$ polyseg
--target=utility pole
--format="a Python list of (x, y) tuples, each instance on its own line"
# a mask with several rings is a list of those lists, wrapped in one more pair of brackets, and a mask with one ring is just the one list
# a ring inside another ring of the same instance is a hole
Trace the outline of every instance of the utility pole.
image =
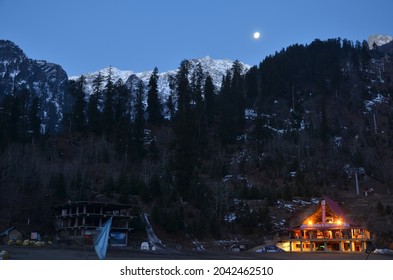
[(358, 195), (360, 194), (359, 187), (359, 183), (358, 174), (362, 171), (363, 174), (364, 172), (364, 168), (360, 167), (351, 167), (350, 170), (351, 174), (355, 173), (355, 180), (356, 194)]
[(356, 190), (356, 194), (359, 195), (359, 187), (358, 174), (356, 170), (355, 172), (355, 180)]

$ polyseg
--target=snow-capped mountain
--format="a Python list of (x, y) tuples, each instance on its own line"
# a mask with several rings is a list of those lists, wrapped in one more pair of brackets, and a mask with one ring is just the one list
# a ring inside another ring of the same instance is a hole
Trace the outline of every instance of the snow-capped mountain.
[[(85, 90), (89, 96), (93, 91), (93, 87), (92, 86), (94, 79), (96, 79), (99, 74), (102, 76), (104, 83), (111, 72), (112, 81), (115, 82), (119, 80), (120, 79), (124, 84), (130, 76), (135, 73), (133, 71), (123, 70), (118, 69), (114, 67), (108, 67), (91, 73), (82, 74), (85, 78), (86, 82), (86, 86)], [(81, 77), (79, 76), (72, 76), (68, 78), (70, 79), (68, 80), (76, 80)], [(102, 86), (102, 90), (105, 86), (103, 82)]]
[(40, 115), (43, 126), (46, 131), (57, 131), (58, 127), (63, 115), (62, 109), (63, 105), (65, 91), (68, 80), (68, 76), (61, 66), (42, 60), (35, 60), (28, 58), (20, 48), (12, 42), (7, 40), (0, 40), (0, 99), (5, 95), (11, 94), (20, 90), (26, 89), (40, 98)]
[(393, 41), (393, 37), (392, 36), (382, 35), (371, 35), (370, 37), (369, 35), (368, 42), (369, 48), (372, 49), (374, 45), (374, 43), (379, 47), (389, 43), (392, 41)]
[[(111, 70), (112, 80), (114, 82), (120, 79), (129, 87), (134, 86), (140, 79), (147, 86), (148, 82), (153, 71), (148, 71), (136, 73), (129, 70), (120, 70), (114, 67), (108, 67), (92, 73), (84, 74), (86, 81), (86, 90), (89, 96), (92, 92), (92, 83), (99, 73), (104, 77), (108, 76)], [(190, 76), (196, 68), (198, 64), (200, 64), (205, 74), (209, 73), (217, 89), (221, 86), (222, 78), (233, 65), (233, 61), (227, 60), (212, 59), (211, 57), (207, 56), (203, 58), (189, 60), (190, 64)], [(161, 95), (161, 99), (166, 100), (170, 93), (170, 79), (176, 75), (177, 70), (171, 70), (163, 73), (159, 73), (158, 88)], [(241, 63), (244, 73), (251, 67), (247, 64)], [(80, 77), (78, 76), (69, 77), (74, 80)], [(101, 86), (105, 87), (105, 83)]]
[[(136, 88), (137, 84), (142, 81), (146, 90), (153, 70), (136, 73), (130, 70), (120, 70), (114, 67), (108, 67), (91, 73), (83, 74), (86, 79), (86, 85), (85, 89), (88, 96), (93, 92), (93, 81), (100, 73), (103, 78), (103, 82), (100, 89), (104, 89), (106, 85), (106, 80), (110, 72), (112, 82), (116, 82), (120, 79), (129, 89)], [(225, 60), (213, 59), (208, 56), (202, 58), (189, 60), (189, 71), (190, 79), (198, 64), (200, 64), (205, 75), (209, 74), (212, 78), (217, 91), (218, 91), (221, 85), (223, 76), (232, 69), (234, 61), (230, 60)], [(171, 92), (170, 84), (177, 72), (177, 69), (161, 73), (159, 73), (158, 86), (159, 98), (162, 104), (166, 103)], [(243, 70), (244, 75), (250, 68), (248, 64), (241, 63)], [(72, 80), (76, 80), (81, 76), (74, 76), (69, 78)], [(164, 115), (169, 115), (165, 108), (164, 110)], [(173, 100), (176, 104), (176, 95)], [(147, 102), (145, 94), (145, 103)]]

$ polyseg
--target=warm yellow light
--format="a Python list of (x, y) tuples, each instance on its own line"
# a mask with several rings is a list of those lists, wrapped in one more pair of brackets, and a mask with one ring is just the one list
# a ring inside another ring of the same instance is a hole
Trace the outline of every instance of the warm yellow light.
[(341, 225), (342, 223), (341, 219), (340, 219), (337, 221), (338, 225)]
[(311, 226), (313, 224), (311, 219), (310, 221), (309, 219), (308, 224), (309, 225)]

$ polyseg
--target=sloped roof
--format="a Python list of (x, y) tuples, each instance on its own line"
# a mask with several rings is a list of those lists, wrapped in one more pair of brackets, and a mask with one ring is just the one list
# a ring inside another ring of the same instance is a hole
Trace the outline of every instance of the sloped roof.
[[(354, 223), (350, 218), (346, 216), (344, 212), (338, 203), (326, 196), (323, 196), (321, 201), (319, 203), (315, 211), (302, 222), (302, 224), (294, 228), (298, 228), (303, 227), (307, 224), (309, 220), (316, 221), (322, 221), (322, 201), (324, 200), (326, 204), (325, 203), (326, 217), (331, 216), (335, 219), (342, 219), (345, 224), (353, 226), (358, 226), (354, 224)], [(326, 224), (326, 227), (330, 227), (334, 225), (331, 224)], [(313, 226), (309, 226), (307, 227), (311, 227)]]
[(343, 218), (345, 217), (344, 213), (342, 209), (336, 202), (326, 196), (325, 195), (319, 203), (316, 210), (304, 221), (304, 223), (311, 217), (321, 216), (322, 210), (322, 201), (324, 200), (326, 204), (326, 213), (331, 215), (334, 217), (338, 217)]
[[(345, 216), (344, 212), (340, 206), (333, 200), (325, 196), (323, 196), (323, 200), (325, 200), (326, 204), (336, 216), (340, 217), (345, 218)], [(347, 220), (349, 223), (348, 219)]]

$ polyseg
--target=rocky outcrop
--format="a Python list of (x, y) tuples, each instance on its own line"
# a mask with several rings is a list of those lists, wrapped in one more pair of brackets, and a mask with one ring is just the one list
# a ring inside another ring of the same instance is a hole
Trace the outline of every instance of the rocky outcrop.
[(7, 40), (0, 40), (0, 101), (6, 95), (12, 94), (17, 91), (26, 89), (31, 93), (39, 97), (40, 103), (40, 115), (43, 129), (46, 131), (56, 132), (59, 128), (59, 124), (63, 116), (62, 110), (65, 91), (68, 80), (68, 76), (61, 66), (42, 60), (36, 60), (28, 58), (20, 48), (12, 42)]
[(368, 44), (370, 49), (373, 49), (375, 45), (379, 47), (389, 43), (392, 41), (393, 41), (393, 37), (392, 36), (384, 35), (370, 35), (368, 39)]

